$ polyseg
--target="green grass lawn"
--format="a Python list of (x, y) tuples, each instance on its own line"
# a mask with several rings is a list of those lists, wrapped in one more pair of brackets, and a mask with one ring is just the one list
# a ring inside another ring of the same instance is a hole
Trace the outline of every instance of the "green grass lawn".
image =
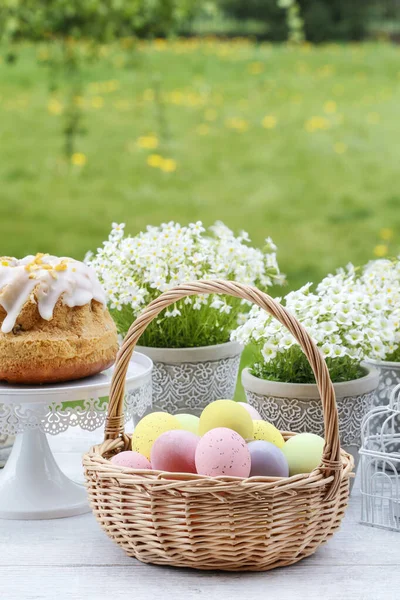
[[(85, 166), (68, 165), (63, 157), (64, 89), (49, 98), (47, 69), (43, 60), (43, 48), (27, 46), (20, 49), (16, 64), (0, 63), (0, 237), (2, 254), (20, 256), (41, 250), (81, 258), (88, 249), (95, 249), (107, 235), (112, 221), (125, 221), (130, 232), (167, 220), (203, 220), (207, 225), (220, 218), (235, 229), (245, 228), (257, 245), (269, 234), (278, 245), (281, 268), (287, 273), (290, 288), (315, 279), (350, 261), (360, 263), (371, 258), (382, 227), (390, 227), (396, 233), (400, 223), (400, 118), (400, 48), (381, 44), (293, 48), (240, 41), (224, 42), (190, 40), (186, 42), (142, 44), (132, 60), (119, 48), (105, 48), (103, 60), (84, 68), (81, 104), (86, 133), (77, 139), (76, 152), (84, 154)], [(146, 164), (151, 154), (174, 160), (165, 163), (172, 173)], [(155, 149), (141, 148), (153, 133), (160, 144)]]
[(290, 289), (318, 278), (349, 261), (361, 263), (371, 258), (382, 228), (390, 228), (395, 236), (389, 251), (396, 251), (396, 235), (400, 225), (400, 118), (400, 47), (384, 44), (354, 45), (294, 48), (253, 43), (243, 40), (227, 42), (190, 40), (186, 41), (143, 43), (133, 54), (116, 47), (105, 47), (102, 60), (84, 67), (82, 95), (75, 101), (82, 106), (85, 134), (77, 138), (74, 161), (83, 165), (71, 164), (64, 158), (62, 130), (65, 123), (65, 87), (49, 96), (45, 47), (21, 46), (15, 64), (0, 63), (0, 254), (21, 256), (39, 251), (82, 258), (88, 249), (95, 249), (108, 234), (111, 221), (125, 221), (131, 233), (166, 220), (188, 221), (201, 219), (207, 226), (219, 218), (234, 229), (246, 228), (255, 243), (261, 245), (268, 234), (278, 243), (280, 266), (287, 273)]

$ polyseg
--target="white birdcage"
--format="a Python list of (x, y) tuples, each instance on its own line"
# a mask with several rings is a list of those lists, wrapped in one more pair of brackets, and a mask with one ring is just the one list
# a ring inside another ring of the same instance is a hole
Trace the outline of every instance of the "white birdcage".
[(400, 385), (397, 385), (392, 391), (389, 405), (374, 408), (364, 418), (362, 424), (362, 445), (360, 451), (361, 489), (362, 505), (361, 522), (370, 525), (400, 531)]

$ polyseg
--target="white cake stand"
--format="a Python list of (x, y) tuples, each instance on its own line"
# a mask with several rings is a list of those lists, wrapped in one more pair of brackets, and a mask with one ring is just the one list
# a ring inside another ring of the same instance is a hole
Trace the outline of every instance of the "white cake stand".
[[(92, 431), (104, 424), (106, 417), (107, 403), (113, 368), (95, 376), (80, 380), (59, 384), (32, 387), (0, 384), (0, 432), (16, 436), (13, 448), (5, 467), (0, 473), (0, 519), (45, 519), (71, 516), (85, 513), (90, 511), (84, 486), (74, 482), (64, 475), (58, 466), (51, 451), (46, 434), (56, 435), (71, 427), (79, 427)], [(151, 380), (152, 360), (136, 351), (132, 357), (126, 380), (125, 414), (126, 421), (143, 416), (151, 404)]]

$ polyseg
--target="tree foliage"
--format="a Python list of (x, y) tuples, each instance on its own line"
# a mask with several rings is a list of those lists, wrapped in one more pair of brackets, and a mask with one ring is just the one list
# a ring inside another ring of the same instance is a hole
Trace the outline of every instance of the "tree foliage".
[(167, 35), (173, 32), (192, 16), (197, 4), (195, 0), (3, 0), (0, 4), (0, 35), (8, 40), (23, 39), (43, 40), (50, 38), (65, 38), (80, 39), (84, 38), (100, 42), (107, 42), (119, 37), (137, 35), (142, 36)]

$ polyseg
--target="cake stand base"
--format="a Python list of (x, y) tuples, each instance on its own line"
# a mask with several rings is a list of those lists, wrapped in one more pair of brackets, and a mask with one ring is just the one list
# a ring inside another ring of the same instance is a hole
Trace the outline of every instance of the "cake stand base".
[(90, 511), (85, 488), (66, 477), (59, 468), (50, 449), (45, 433), (36, 428), (17, 435), (13, 448), (5, 467), (0, 473), (0, 518), (7, 519), (48, 519), (66, 517), (82, 514)]

